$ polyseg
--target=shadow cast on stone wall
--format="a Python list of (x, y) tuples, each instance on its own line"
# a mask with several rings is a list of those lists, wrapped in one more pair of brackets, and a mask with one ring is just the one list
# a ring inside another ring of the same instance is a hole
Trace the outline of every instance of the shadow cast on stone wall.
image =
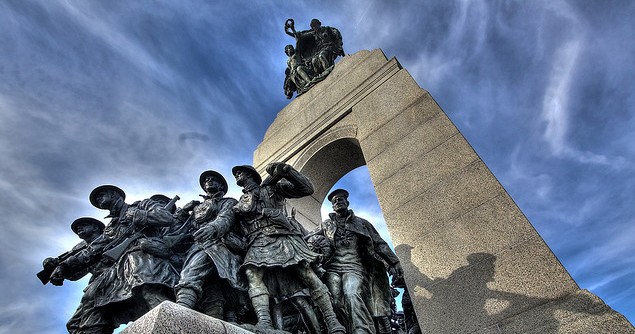
[(425, 274), (412, 262), (411, 253), (413, 247), (407, 244), (399, 244), (395, 249), (405, 273), (407, 286), (423, 333), (497, 333), (506, 332), (511, 333), (533, 331), (544, 333), (558, 333), (562, 320), (574, 317), (582, 317), (586, 314), (602, 315), (609, 311), (598, 298), (584, 290), (580, 293), (558, 298), (540, 298), (489, 288), (495, 284), (496, 270), (496, 256), (488, 253), (471, 253), (466, 258), (468, 265), (457, 268), (446, 278), (430, 278)]

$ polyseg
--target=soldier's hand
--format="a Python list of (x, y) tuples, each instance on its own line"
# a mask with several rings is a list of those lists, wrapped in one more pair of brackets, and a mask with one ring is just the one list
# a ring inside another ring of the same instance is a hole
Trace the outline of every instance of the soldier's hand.
[(403, 275), (403, 270), (399, 262), (390, 267), (388, 271), (390, 276), (392, 276), (392, 281), (394, 286), (399, 287), (404, 287), (405, 283)]
[(266, 170), (270, 175), (287, 175), (290, 170), (291, 166), (287, 164), (280, 162), (274, 162), (267, 165)]
[(43, 262), (43, 267), (49, 269), (51, 269), (55, 267), (59, 264), (59, 260), (57, 258), (49, 257), (50, 258), (46, 258)]
[(196, 200), (193, 200), (184, 205), (182, 209), (183, 210), (187, 212), (192, 211), (197, 205), (201, 204), (201, 202)]
[(61, 266), (58, 266), (53, 272), (51, 275), (50, 279), (50, 283), (55, 286), (62, 286), (63, 284), (64, 278), (63, 271)]
[(214, 240), (218, 238), (218, 229), (213, 225), (209, 224), (204, 226), (197, 231), (193, 234), (194, 239), (199, 242), (209, 240)]

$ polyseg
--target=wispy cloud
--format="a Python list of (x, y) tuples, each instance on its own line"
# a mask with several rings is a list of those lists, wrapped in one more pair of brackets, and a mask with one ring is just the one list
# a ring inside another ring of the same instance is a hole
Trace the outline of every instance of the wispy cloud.
[(556, 54), (552, 73), (543, 102), (543, 106), (542, 115), (545, 120), (546, 124), (544, 135), (546, 140), (550, 143), (553, 153), (560, 156), (567, 148), (566, 141), (566, 137), (570, 112), (568, 108), (568, 101), (571, 83), (573, 78), (576, 60), (580, 52), (582, 42), (575, 40), (563, 45)]

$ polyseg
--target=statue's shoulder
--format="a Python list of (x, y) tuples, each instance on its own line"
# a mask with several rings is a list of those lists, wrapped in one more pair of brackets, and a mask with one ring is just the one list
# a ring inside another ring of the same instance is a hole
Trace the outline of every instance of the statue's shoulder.
[(83, 240), (77, 244), (74, 247), (73, 245), (72, 251), (75, 251), (79, 249), (84, 248), (89, 244), (85, 243), (87, 242)]
[(371, 226), (373, 225), (367, 220), (363, 218), (356, 216), (353, 218), (359, 223), (365, 226), (365, 227), (370, 225)]
[(219, 200), (219, 204), (222, 206), (228, 205), (232, 205), (232, 206), (238, 203), (238, 200), (234, 199), (236, 198), (228, 197), (224, 197)]
[(159, 202), (149, 198), (148, 199), (144, 199), (139, 201), (136, 201), (129, 205), (130, 207), (134, 207), (145, 208), (153, 204), (158, 204)]

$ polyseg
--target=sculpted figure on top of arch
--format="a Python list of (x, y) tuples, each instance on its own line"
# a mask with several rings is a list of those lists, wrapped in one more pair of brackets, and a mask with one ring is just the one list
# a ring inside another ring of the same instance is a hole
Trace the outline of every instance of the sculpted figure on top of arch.
[(334, 62), (337, 56), (344, 56), (342, 37), (339, 31), (335, 28), (327, 26), (322, 26), (318, 19), (312, 19), (310, 25), (311, 29), (297, 32), (294, 26), (294, 19), (288, 19), (285, 23), (285, 33), (296, 39), (296, 44), (295, 48), (291, 45), (285, 46), (285, 52), (289, 58), (287, 62), (287, 68), (285, 72), (285, 77), (284, 88), (286, 97), (290, 99), (295, 91), (299, 95), (307, 91), (314, 85), (325, 78), (332, 70), (334, 66)]

